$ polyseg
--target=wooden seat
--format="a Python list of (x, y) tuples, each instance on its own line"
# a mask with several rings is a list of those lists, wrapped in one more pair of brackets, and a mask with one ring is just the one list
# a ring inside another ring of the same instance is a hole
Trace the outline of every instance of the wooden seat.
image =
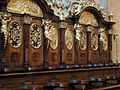
[(25, 85), (20, 87), (16, 90), (33, 90), (32, 87)]
[(70, 88), (70, 90), (82, 90), (87, 89), (89, 82), (88, 80), (70, 80), (69, 84)]
[(45, 90), (53, 90), (58, 87), (59, 87), (59, 84), (55, 82), (51, 82), (47, 84), (43, 87), (44, 89)]
[(115, 85), (119, 83), (118, 77), (116, 76), (107, 76), (106, 78), (106, 82), (107, 86), (111, 85)]
[(89, 85), (91, 89), (94, 88), (103, 87), (105, 80), (105, 78), (90, 78), (89, 81)]

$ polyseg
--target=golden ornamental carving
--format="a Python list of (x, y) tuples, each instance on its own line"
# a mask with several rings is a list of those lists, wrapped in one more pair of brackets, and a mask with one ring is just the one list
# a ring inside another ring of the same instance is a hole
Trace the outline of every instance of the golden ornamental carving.
[(8, 37), (8, 22), (12, 21), (11, 20), (10, 14), (9, 14), (6, 12), (2, 13), (4, 12), (0, 12), (0, 21), (2, 25), (1, 24), (0, 32), (3, 32), (5, 36), (4, 46), (5, 48), (7, 43)]
[(75, 25), (76, 37), (77, 41), (78, 39), (80, 49), (83, 50), (85, 50), (87, 46), (87, 36), (82, 26), (83, 25)]
[(9, 35), (8, 42), (9, 43), (11, 47), (16, 48), (20, 47), (22, 42), (22, 29), (20, 25), (17, 21), (12, 21), (9, 23), (8, 30)]
[(43, 19), (43, 22), (42, 23), (44, 26), (45, 31), (44, 32), (45, 38), (48, 39), (47, 48), (49, 47), (49, 44), (52, 49), (56, 49), (58, 45), (58, 32), (56, 27), (52, 25), (52, 21), (48, 19)]
[(94, 31), (92, 31), (91, 36), (91, 47), (95, 52), (98, 48), (98, 34)]
[(32, 16), (43, 17), (43, 12), (42, 11), (35, 1), (36, 0), (10, 0), (7, 6), (7, 11), (10, 12), (21, 14), (30, 14)]
[(98, 22), (96, 18), (91, 12), (85, 11), (80, 15), (79, 22), (81, 24), (90, 25), (94, 26), (98, 26)]
[(72, 30), (69, 28), (67, 28), (65, 32), (65, 43), (68, 50), (71, 50), (73, 46), (74, 37), (73, 34)]
[(102, 49), (105, 51), (107, 51), (108, 47), (108, 41), (106, 33), (104, 28), (100, 28), (100, 32), (99, 35), (100, 33), (100, 38), (99, 38), (102, 43)]
[(40, 47), (42, 44), (42, 30), (40, 26), (37, 24), (35, 23), (31, 25), (30, 30), (30, 40), (32, 47), (36, 49), (40, 48)]
[(57, 29), (53, 26), (52, 25), (49, 31), (49, 35), (51, 35), (49, 37), (50, 45), (52, 49), (56, 49), (58, 45), (58, 33)]

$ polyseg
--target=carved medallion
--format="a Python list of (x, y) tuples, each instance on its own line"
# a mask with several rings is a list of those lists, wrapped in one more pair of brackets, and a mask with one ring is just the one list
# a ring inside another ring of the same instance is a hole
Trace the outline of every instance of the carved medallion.
[(53, 26), (52, 26), (49, 31), (49, 33), (50, 37), (49, 35), (50, 45), (52, 49), (56, 49), (58, 45), (58, 33), (57, 29)]
[(94, 31), (92, 31), (91, 36), (91, 47), (95, 52), (98, 48), (98, 34)]
[(10, 45), (11, 46), (14, 48), (16, 48), (20, 47), (20, 46), (22, 42), (22, 31), (21, 27), (18, 22), (14, 21), (11, 21), (9, 24), (8, 28), (9, 36), (8, 42)]
[(30, 30), (30, 42), (33, 48), (37, 49), (38, 47), (39, 49), (42, 44), (42, 30), (39, 25), (38, 25), (34, 23), (34, 24), (31, 25)]
[(99, 30), (101, 31), (100, 34), (100, 40), (102, 43), (103, 50), (106, 51), (108, 48), (108, 41), (105, 30), (103, 29)]
[(85, 30), (84, 32), (82, 25), (80, 28), (76, 29), (76, 38), (79, 42), (79, 46), (81, 50), (85, 50), (87, 46), (87, 40)]
[(70, 28), (67, 28), (66, 32), (65, 30), (65, 43), (68, 50), (71, 50), (73, 46), (73, 44), (74, 38), (73, 33)]

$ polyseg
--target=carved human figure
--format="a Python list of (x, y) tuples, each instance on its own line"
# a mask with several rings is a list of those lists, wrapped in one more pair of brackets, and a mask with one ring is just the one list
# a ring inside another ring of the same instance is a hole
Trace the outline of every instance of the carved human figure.
[(8, 23), (11, 19), (7, 13), (5, 11), (5, 14), (4, 12), (2, 16), (0, 13), (0, 19), (2, 24), (1, 28), (1, 32), (3, 32), (5, 36), (5, 40), (4, 47), (5, 47), (7, 43), (8, 33), (7, 29), (9, 29), (7, 27)]

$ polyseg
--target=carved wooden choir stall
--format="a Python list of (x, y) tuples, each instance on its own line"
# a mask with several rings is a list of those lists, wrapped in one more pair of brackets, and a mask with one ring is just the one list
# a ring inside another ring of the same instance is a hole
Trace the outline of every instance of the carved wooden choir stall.
[(119, 88), (120, 80), (120, 70), (119, 65), (112, 62), (112, 31), (114, 23), (110, 16), (110, 21), (105, 21), (104, 13), (102, 7), (91, 0), (82, 1), (74, 3), (67, 1), (67, 3), (58, 0), (56, 4), (53, 0), (1, 0), (0, 3), (0, 73), (0, 90), (8, 90), (6, 89), (13, 90), (52, 90), (56, 89), (65, 90), (84, 90), (95, 89), (104, 90), (108, 89)]

